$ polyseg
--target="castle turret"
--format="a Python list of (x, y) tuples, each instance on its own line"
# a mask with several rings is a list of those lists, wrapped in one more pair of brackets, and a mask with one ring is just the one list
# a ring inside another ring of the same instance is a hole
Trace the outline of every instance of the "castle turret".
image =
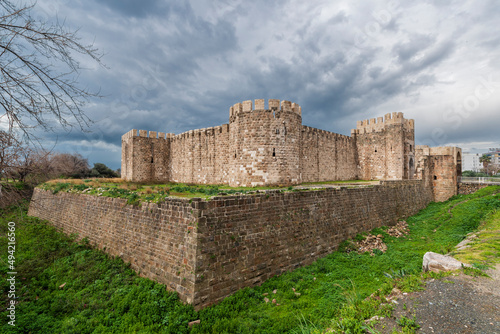
[(270, 99), (266, 109), (264, 100), (255, 100), (255, 108), (251, 100), (236, 104), (230, 107), (230, 151), (231, 167), (229, 185), (234, 186), (253, 186), (275, 184), (296, 184), (300, 182), (300, 139), (302, 123), (301, 112), (301, 107), (293, 102)]
[(360, 172), (360, 179), (414, 179), (415, 167), (414, 122), (403, 117), (403, 113), (399, 112), (385, 114), (385, 118), (381, 117), (371, 119), (357, 122), (357, 128), (351, 132), (356, 138)]
[(139, 130), (139, 134), (135, 129), (128, 132), (122, 136), (122, 159), (121, 170), (122, 178), (128, 181), (139, 182), (168, 182), (170, 179), (170, 141), (174, 134), (160, 132), (158, 133), (154, 131)]

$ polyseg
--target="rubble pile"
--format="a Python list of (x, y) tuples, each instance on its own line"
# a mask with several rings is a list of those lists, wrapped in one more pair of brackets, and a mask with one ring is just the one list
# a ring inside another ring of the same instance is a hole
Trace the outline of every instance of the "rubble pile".
[(382, 235), (377, 235), (377, 236), (369, 234), (366, 238), (367, 239), (357, 242), (357, 247), (358, 253), (370, 252), (370, 255), (374, 256), (373, 250), (376, 249), (380, 250), (380, 251), (384, 252), (388, 249), (387, 248), (386, 244), (382, 241)]
[(398, 238), (405, 235), (409, 234), (408, 225), (406, 221), (399, 221), (396, 225), (392, 227), (387, 230), (387, 233), (391, 236)]

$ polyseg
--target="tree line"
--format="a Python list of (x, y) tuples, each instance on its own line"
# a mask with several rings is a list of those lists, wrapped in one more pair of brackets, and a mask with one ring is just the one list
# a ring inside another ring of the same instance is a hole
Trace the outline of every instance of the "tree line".
[(41, 149), (36, 149), (15, 137), (12, 133), (4, 131), (0, 131), (0, 178), (3, 180), (9, 180), (36, 184), (50, 179), (59, 178), (95, 178), (104, 177), (108, 178), (119, 177), (119, 172), (111, 169), (102, 163), (95, 163), (91, 168), (87, 159), (77, 153), (68, 153), (52, 152)]

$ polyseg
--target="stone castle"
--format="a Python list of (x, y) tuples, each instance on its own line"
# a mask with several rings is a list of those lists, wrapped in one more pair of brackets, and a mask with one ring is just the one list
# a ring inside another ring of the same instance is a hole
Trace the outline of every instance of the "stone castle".
[(334, 180), (379, 179), (379, 184), (366, 186), (292, 190), (275, 189), (228, 196), (216, 196), (208, 199), (167, 197), (163, 202), (131, 205), (123, 198), (111, 198), (78, 193), (53, 192), (36, 188), (30, 205), (29, 215), (46, 219), (69, 234), (74, 233), (114, 256), (119, 256), (141, 275), (165, 284), (167, 288), (178, 293), (181, 299), (199, 309), (218, 302), (241, 288), (258, 285), (273, 276), (307, 265), (336, 249), (342, 241), (382, 225), (394, 225), (398, 221), (416, 213), (432, 201), (443, 201), (456, 194), (470, 191), (457, 183), (461, 168), (461, 152), (459, 148), (414, 146), (414, 122), (403, 118), (403, 113), (392, 113), (376, 119), (360, 121), (348, 136), (303, 126), (300, 107), (287, 101), (270, 100), (266, 109), (263, 100), (256, 100), (254, 109), (250, 100), (230, 107), (230, 124), (187, 132), (179, 135), (131, 130), (122, 137), (122, 176), (128, 180), (142, 182), (173, 182), (223, 184), (234, 186), (283, 185)]
[(298, 104), (274, 99), (269, 100), (267, 109), (263, 99), (234, 104), (229, 110), (229, 124), (190, 131), (178, 134), (139, 130), (131, 130), (122, 136), (122, 178), (135, 182), (176, 182), (200, 184), (226, 184), (234, 186), (291, 185), (307, 182), (316, 182), (340, 180), (370, 179), (387, 180), (426, 179), (433, 190), (435, 200), (444, 200), (457, 193), (457, 180), (461, 172), (461, 150), (455, 147), (433, 148), (426, 146), (415, 146), (414, 121), (405, 119), (402, 113), (390, 113), (376, 119), (358, 121), (356, 129), (351, 130), (351, 137), (302, 125), (302, 110)]

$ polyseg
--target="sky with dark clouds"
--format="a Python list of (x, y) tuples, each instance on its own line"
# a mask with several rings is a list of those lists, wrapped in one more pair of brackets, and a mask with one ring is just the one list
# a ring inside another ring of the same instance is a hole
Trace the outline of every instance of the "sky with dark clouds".
[(82, 85), (101, 92), (104, 98), (92, 100), (84, 110), (95, 122), (88, 134), (75, 129), (69, 132), (62, 130), (43, 135), (48, 144), (56, 143), (55, 150), (82, 153), (91, 163), (102, 162), (115, 169), (120, 167), (121, 135), (132, 128), (175, 133), (227, 123), (229, 106), (245, 100), (273, 98), (295, 102), (302, 106), (303, 124), (347, 135), (359, 120), (381, 116), (389, 112), (403, 112), (406, 118), (415, 119), (416, 143), (436, 146), (455, 145), (467, 150), (500, 147), (500, 36), (497, 31), (500, 6), (499, 1), (291, 1), (252, 1), (226, 0), (217, 1), (39, 0), (36, 7), (37, 18), (52, 20), (57, 16), (67, 27), (78, 28), (82, 41), (95, 44), (104, 54), (105, 68), (86, 59), (80, 60), (84, 68), (79, 79)]

